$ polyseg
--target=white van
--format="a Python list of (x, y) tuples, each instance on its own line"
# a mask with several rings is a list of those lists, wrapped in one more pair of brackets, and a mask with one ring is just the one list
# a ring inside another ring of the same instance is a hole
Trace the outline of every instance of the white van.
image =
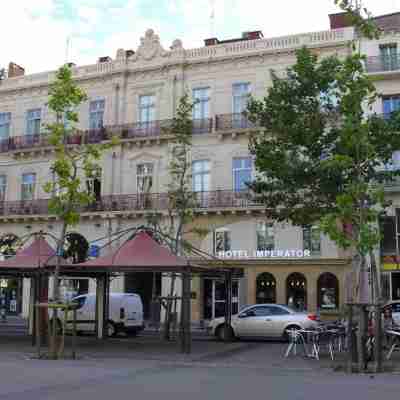
[[(109, 318), (107, 322), (107, 332), (108, 336), (114, 336), (120, 332), (124, 332), (128, 334), (135, 335), (144, 328), (143, 313), (143, 304), (140, 296), (132, 293), (110, 293), (109, 300)], [(95, 292), (77, 296), (71, 300), (78, 303), (77, 314), (77, 332), (95, 331), (96, 301), (96, 297)], [(72, 323), (68, 325), (68, 329), (72, 329)]]

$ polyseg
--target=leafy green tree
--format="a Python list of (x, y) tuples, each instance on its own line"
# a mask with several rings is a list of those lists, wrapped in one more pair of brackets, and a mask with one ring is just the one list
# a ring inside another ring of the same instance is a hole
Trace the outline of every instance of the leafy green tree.
[[(79, 222), (81, 209), (95, 201), (93, 194), (87, 191), (86, 181), (97, 176), (100, 170), (99, 162), (105, 150), (117, 143), (113, 138), (109, 144), (81, 144), (77, 146), (70, 145), (72, 136), (77, 134), (76, 126), (78, 119), (77, 107), (88, 98), (72, 79), (72, 72), (68, 66), (63, 66), (57, 72), (55, 81), (50, 85), (48, 106), (50, 111), (55, 115), (54, 122), (46, 125), (49, 143), (55, 148), (55, 156), (50, 168), (53, 176), (52, 180), (44, 185), (44, 190), (52, 196), (49, 202), (49, 212), (58, 216), (61, 222), (61, 231), (57, 245), (57, 252), (59, 256), (63, 255), (66, 235), (68, 227), (75, 225)], [(60, 284), (59, 280), (60, 266), (60, 257), (57, 257), (57, 262), (54, 273), (53, 291), (51, 295), (52, 301), (60, 301)], [(50, 344), (51, 357), (56, 358), (58, 353), (55, 342), (57, 319), (57, 308), (53, 308), (52, 342)]]
[(310, 50), (303, 48), (297, 52), (297, 63), (288, 69), (286, 78), (281, 79), (274, 75), (272, 86), (263, 100), (251, 99), (248, 109), (249, 118), (260, 125), (260, 131), (252, 138), (250, 148), (256, 159), (256, 168), (260, 175), (252, 187), (264, 201), (271, 217), (279, 221), (290, 221), (296, 225), (309, 225), (319, 223), (323, 231), (342, 248), (352, 248), (356, 251), (358, 271), (365, 266), (368, 255), (374, 263), (373, 251), (379, 243), (380, 238), (377, 220), (387, 205), (383, 195), (383, 183), (392, 180), (400, 171), (383, 169), (391, 161), (392, 153), (400, 147), (398, 130), (400, 119), (397, 114), (388, 119), (372, 113), (372, 106), (378, 97), (375, 88), (363, 68), (363, 57), (354, 54), (343, 60), (331, 56), (320, 60)]
[[(188, 95), (184, 94), (181, 98), (177, 108), (176, 115), (173, 119), (170, 127), (165, 129), (163, 134), (171, 136), (171, 144), (170, 159), (168, 167), (169, 177), (169, 181), (167, 193), (168, 204), (167, 217), (159, 214), (149, 217), (148, 222), (151, 227), (162, 237), (163, 241), (167, 243), (173, 253), (177, 255), (182, 255), (186, 252), (190, 252), (191, 248), (190, 243), (184, 239), (185, 235), (189, 233), (194, 233), (200, 235), (204, 235), (204, 230), (193, 228), (188, 231), (188, 225), (194, 220), (194, 209), (196, 205), (196, 197), (192, 190), (191, 177), (191, 158), (192, 136), (193, 127), (192, 116), (193, 104), (190, 100)], [(170, 336), (172, 309), (175, 290), (176, 275), (174, 272), (170, 277), (171, 281), (168, 298), (163, 304), (165, 309), (164, 338), (168, 339)]]

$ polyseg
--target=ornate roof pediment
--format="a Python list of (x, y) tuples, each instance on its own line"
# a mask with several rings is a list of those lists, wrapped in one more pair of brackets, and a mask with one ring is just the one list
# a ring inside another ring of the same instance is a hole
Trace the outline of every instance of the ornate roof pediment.
[(142, 59), (147, 61), (151, 60), (156, 57), (166, 57), (169, 53), (161, 47), (159, 36), (155, 34), (153, 29), (149, 29), (145, 32), (145, 36), (140, 39), (141, 43), (135, 53), (130, 59), (134, 61)]

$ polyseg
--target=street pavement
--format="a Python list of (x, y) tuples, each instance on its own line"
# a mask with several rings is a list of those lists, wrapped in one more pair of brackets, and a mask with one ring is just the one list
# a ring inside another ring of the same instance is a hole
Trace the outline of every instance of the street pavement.
[[(0, 400), (48, 400), (71, 400), (96, 400), (126, 398), (145, 400), (184, 400), (225, 399), (239, 400), (256, 399), (302, 400), (375, 399), (384, 400), (397, 398), (400, 386), (400, 374), (362, 375), (346, 375), (342, 372), (334, 372), (333, 365), (325, 353), (320, 361), (292, 355), (288, 358), (283, 357), (287, 344), (276, 342), (247, 342), (219, 343), (200, 334), (194, 337), (192, 355), (181, 355), (177, 343), (160, 342), (155, 334), (144, 335), (136, 338), (115, 338), (99, 341), (90, 336), (78, 337), (78, 360), (39, 360), (35, 358), (35, 348), (31, 346), (29, 338), (23, 335), (11, 334), (11, 323), (9, 332), (0, 324), (0, 381)], [(69, 351), (70, 337), (66, 337), (66, 355)], [(400, 368), (400, 358), (398, 352), (394, 357)]]

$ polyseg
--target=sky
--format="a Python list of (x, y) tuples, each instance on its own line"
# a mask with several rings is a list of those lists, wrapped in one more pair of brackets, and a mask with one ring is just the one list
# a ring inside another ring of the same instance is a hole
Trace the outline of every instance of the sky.
[[(219, 39), (239, 37), (243, 31), (254, 30), (262, 30), (265, 37), (274, 37), (305, 32), (329, 29), (328, 14), (340, 11), (334, 5), (334, 0), (18, 0), (8, 1), (2, 0), (0, 11), (0, 68), (7, 67), (10, 60), (24, 67), (28, 74), (56, 69), (67, 60), (78, 65), (95, 64), (98, 57), (105, 56), (115, 57), (118, 48), (132, 49), (136, 50), (146, 30), (151, 27), (159, 36), (164, 49), (168, 49), (174, 39), (181, 39), (185, 48), (202, 47), (204, 39), (215, 36)], [(375, 16), (400, 11), (400, 0), (364, 0), (364, 4)], [(212, 3), (214, 3), (214, 24), (211, 18)]]

